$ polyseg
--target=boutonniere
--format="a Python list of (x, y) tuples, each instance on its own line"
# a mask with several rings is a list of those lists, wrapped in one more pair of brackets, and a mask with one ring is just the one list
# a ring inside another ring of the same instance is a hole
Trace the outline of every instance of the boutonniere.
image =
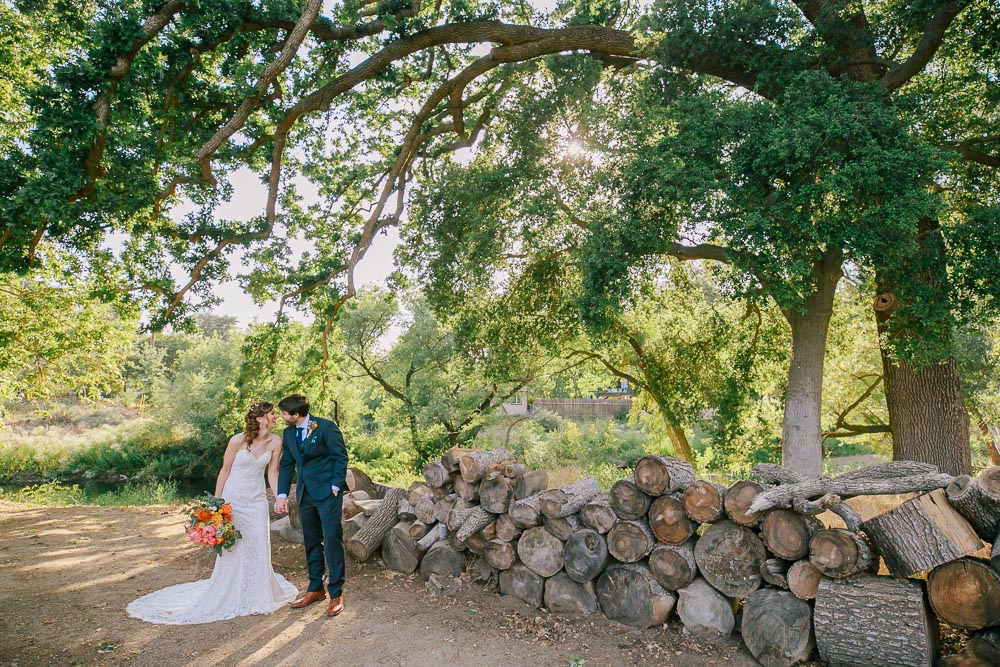
[(318, 423), (311, 421), (307, 428), (307, 437), (311, 437), (315, 431), (318, 427)]

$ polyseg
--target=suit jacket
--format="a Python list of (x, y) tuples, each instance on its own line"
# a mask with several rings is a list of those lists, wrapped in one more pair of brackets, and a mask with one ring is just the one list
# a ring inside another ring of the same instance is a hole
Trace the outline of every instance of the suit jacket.
[(278, 493), (287, 495), (291, 487), (293, 471), (297, 471), (297, 498), (302, 499), (303, 486), (312, 497), (319, 499), (331, 495), (333, 485), (345, 492), (348, 457), (342, 433), (337, 425), (329, 420), (310, 416), (310, 423), (315, 422), (318, 426), (307, 435), (301, 446), (296, 443), (296, 426), (287, 426), (283, 433), (283, 455), (280, 463), (278, 485)]

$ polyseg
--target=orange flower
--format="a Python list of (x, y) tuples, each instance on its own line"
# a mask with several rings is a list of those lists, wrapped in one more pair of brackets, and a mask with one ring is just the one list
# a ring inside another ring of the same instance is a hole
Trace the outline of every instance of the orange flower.
[(209, 522), (212, 518), (212, 512), (206, 509), (199, 509), (195, 511), (195, 515), (199, 521), (205, 522)]
[(231, 513), (232, 509), (232, 506), (228, 503), (225, 504), (224, 503), (220, 509), (224, 513), (222, 514)]
[(221, 515), (217, 514), (211, 517), (211, 522), (212, 524), (217, 526), (222, 524), (223, 522), (223, 518)]

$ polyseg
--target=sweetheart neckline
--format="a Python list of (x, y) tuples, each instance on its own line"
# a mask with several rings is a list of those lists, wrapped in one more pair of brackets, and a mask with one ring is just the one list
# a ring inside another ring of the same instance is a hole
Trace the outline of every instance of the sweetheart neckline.
[(259, 457), (255, 456), (250, 450), (244, 448), (239, 451), (244, 451), (250, 455), (255, 461), (259, 462), (263, 459), (266, 454), (270, 454), (271, 450), (269, 449), (263, 454)]

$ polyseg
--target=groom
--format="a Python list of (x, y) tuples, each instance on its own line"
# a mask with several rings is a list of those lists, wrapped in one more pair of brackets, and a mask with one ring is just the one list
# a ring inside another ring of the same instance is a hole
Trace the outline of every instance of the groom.
[(342, 591), (345, 577), (343, 536), (341, 523), (343, 502), (341, 491), (345, 488), (348, 457), (342, 434), (335, 422), (309, 415), (309, 400), (304, 396), (295, 394), (283, 398), (277, 406), (286, 425), (283, 435), (283, 455), (280, 462), (278, 486), (274, 507), (275, 513), (287, 513), (293, 470), (298, 471), (297, 499), (305, 546), (309, 581), (308, 590), (302, 597), (291, 604), (291, 608), (303, 608), (327, 598), (322, 585), (324, 572), (328, 572), (328, 589), (330, 598), (326, 616), (335, 616), (343, 611)]

